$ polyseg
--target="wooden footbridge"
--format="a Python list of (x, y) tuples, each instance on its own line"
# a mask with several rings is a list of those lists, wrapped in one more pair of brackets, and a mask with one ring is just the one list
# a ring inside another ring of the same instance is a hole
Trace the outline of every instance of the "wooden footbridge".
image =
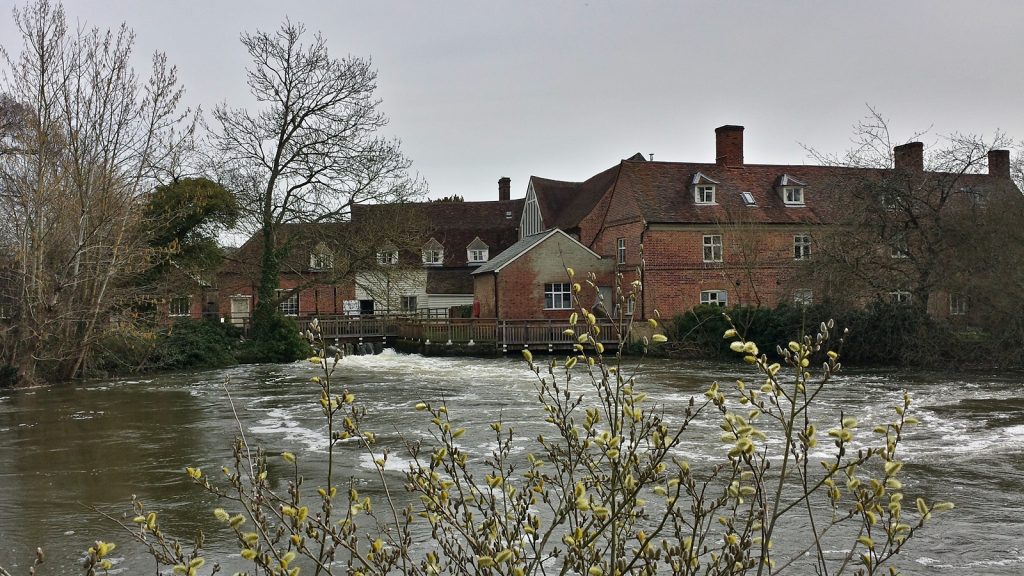
[[(466, 318), (435, 318), (369, 316), (365, 317), (322, 317), (318, 318), (324, 340), (347, 343), (403, 340), (435, 345), (487, 345), (499, 352), (517, 351), (526, 348), (539, 351), (569, 351), (577, 341), (576, 336), (564, 334), (567, 327), (565, 320), (534, 319), (508, 320)], [(611, 321), (599, 321), (600, 333), (598, 339), (606, 348), (613, 349), (618, 346), (618, 337)]]

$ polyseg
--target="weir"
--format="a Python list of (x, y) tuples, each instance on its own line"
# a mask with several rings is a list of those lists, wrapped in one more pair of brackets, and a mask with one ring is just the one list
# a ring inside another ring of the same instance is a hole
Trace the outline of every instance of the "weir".
[[(396, 340), (424, 344), (441, 344), (449, 346), (484, 346), (499, 353), (516, 352), (524, 348), (551, 352), (572, 350), (577, 341), (577, 335), (564, 333), (568, 326), (565, 320), (541, 319), (505, 320), (469, 318), (371, 317), (322, 317), (318, 320), (324, 340), (340, 343), (391, 342)], [(620, 341), (615, 323), (607, 319), (600, 319), (597, 324), (599, 331), (595, 338), (607, 349), (616, 350)]]

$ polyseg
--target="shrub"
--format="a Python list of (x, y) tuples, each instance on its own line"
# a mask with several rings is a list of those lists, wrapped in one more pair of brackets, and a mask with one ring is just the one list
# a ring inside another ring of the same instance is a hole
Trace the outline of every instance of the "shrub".
[(214, 319), (180, 320), (171, 325), (158, 342), (153, 363), (163, 369), (212, 368), (229, 366), (238, 363), (233, 352), (239, 343), (240, 333), (238, 328), (228, 323), (222, 323)]
[(274, 309), (266, 307), (258, 306), (254, 314), (251, 337), (238, 348), (238, 360), (243, 363), (275, 363), (290, 362), (310, 356), (311, 351), (310, 346), (302, 336), (296, 323), (292, 320), (283, 316)]

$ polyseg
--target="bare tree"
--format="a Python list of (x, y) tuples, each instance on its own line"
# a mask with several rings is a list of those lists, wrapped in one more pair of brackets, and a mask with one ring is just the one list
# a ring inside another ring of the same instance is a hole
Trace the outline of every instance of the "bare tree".
[(894, 292), (909, 295), (912, 304), (927, 310), (931, 296), (955, 290), (971, 259), (969, 252), (970, 236), (991, 232), (986, 205), (1013, 192), (1019, 204), (1021, 196), (1009, 178), (984, 176), (991, 150), (1008, 148), (1012, 141), (1000, 133), (990, 140), (979, 136), (955, 134), (941, 138), (924, 153), (923, 145), (908, 144), (906, 149), (912, 158), (901, 166), (894, 156), (888, 121), (872, 108), (866, 120), (855, 125), (854, 149), (840, 155), (830, 155), (807, 149), (819, 163), (851, 167), (832, 186), (844, 199), (844, 214), (837, 224), (816, 240), (816, 264), (806, 270), (847, 294), (832, 294), (841, 298), (872, 296), (882, 297)]
[(93, 28), (69, 29), (62, 6), (41, 0), (13, 13), (23, 44), (19, 55), (4, 52), (4, 91), (18, 110), (19, 119), (4, 137), (6, 154), (0, 155), (0, 216), (7, 224), (14, 250), (12, 261), (3, 263), (8, 273), (4, 287), (12, 303), (11, 317), (3, 332), (3, 361), (18, 367), (22, 378), (71, 378), (81, 374), (95, 342), (111, 324), (124, 300), (118, 292), (124, 280), (146, 263), (148, 253), (137, 231), (142, 193), (150, 189), (190, 126), (188, 112), (177, 111), (182, 92), (174, 71), (162, 54), (154, 54), (150, 78), (141, 80), (130, 65), (135, 35), (124, 25), (112, 32)]
[(373, 94), (376, 87), (376, 73), (368, 60), (351, 57), (339, 59), (330, 56), (325, 40), (317, 34), (308, 45), (303, 43), (305, 26), (287, 21), (274, 33), (243, 34), (241, 40), (253, 62), (247, 73), (250, 91), (263, 108), (255, 112), (218, 105), (213, 114), (220, 128), (214, 137), (230, 187), (236, 191), (247, 222), (262, 238), (263, 247), (255, 323), (273, 316), (277, 304), (275, 294), (286, 249), (277, 238), (277, 227), (287, 223), (341, 221), (348, 218), (353, 204), (401, 202), (421, 195), (423, 186), (409, 173), (410, 161), (401, 153), (398, 141), (385, 139), (377, 134), (388, 122)]

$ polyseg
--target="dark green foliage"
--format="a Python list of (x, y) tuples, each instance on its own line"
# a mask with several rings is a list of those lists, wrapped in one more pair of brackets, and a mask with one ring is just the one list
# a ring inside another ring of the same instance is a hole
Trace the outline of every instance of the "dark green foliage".
[(312, 352), (306, 340), (299, 333), (299, 329), (295, 322), (281, 315), (276, 310), (266, 306), (257, 306), (254, 313), (251, 338), (238, 349), (238, 360), (243, 363), (284, 363), (310, 356)]
[(219, 262), (221, 254), (217, 241), (218, 232), (233, 225), (238, 217), (238, 208), (234, 196), (220, 184), (204, 178), (186, 178), (156, 188), (150, 196), (144, 214), (148, 224), (148, 245), (163, 252), (164, 257), (145, 273), (143, 281), (155, 279), (172, 267), (193, 270), (206, 270)]
[(183, 320), (175, 322), (158, 341), (156, 362), (163, 369), (212, 368), (228, 366), (238, 363), (233, 352), (238, 347), (240, 336), (238, 328), (228, 323), (223, 323), (209, 318), (208, 320)]
[(240, 332), (236, 327), (213, 320), (182, 320), (147, 331), (118, 332), (106, 336), (97, 348), (95, 359), (89, 369), (90, 375), (123, 374), (166, 370), (203, 369), (230, 366), (238, 363), (234, 353), (239, 344)]
[(666, 328), (670, 342), (666, 349), (673, 355), (698, 358), (731, 359), (737, 356), (728, 349), (729, 341), (721, 337), (729, 327), (721, 313), (727, 312), (744, 338), (758, 342), (762, 351), (772, 357), (776, 356), (776, 346), (785, 346), (794, 336), (816, 332), (818, 325), (811, 320), (834, 317), (837, 328), (849, 330), (844, 340), (842, 354), (845, 363), (861, 366), (972, 366), (1005, 364), (1005, 358), (987, 335), (976, 332), (959, 332), (948, 324), (936, 320), (919, 308), (876, 301), (864, 310), (825, 303), (805, 307), (783, 304), (775, 308), (737, 307), (726, 310), (715, 306), (699, 306), (686, 313), (675, 317)]
[(0, 389), (12, 387), (17, 383), (17, 369), (13, 366), (8, 365), (0, 365)]

